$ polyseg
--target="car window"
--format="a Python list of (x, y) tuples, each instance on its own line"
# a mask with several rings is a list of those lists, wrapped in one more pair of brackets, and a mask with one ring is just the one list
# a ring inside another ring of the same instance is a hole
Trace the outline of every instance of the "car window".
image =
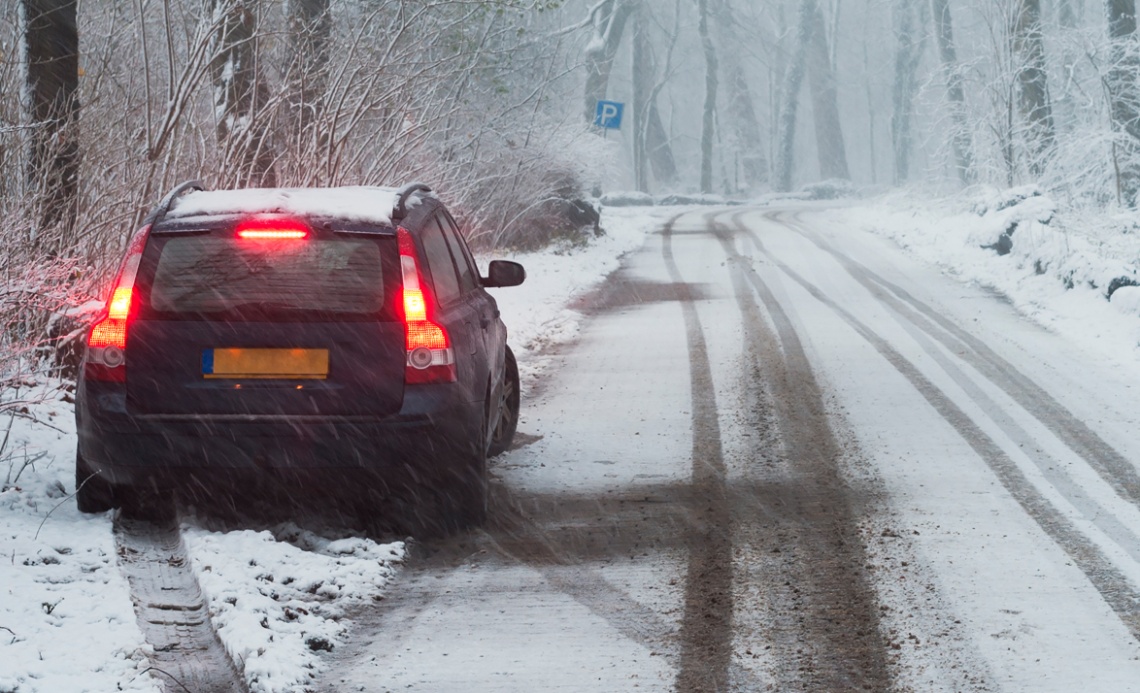
[(459, 272), (459, 280), (461, 291), (465, 293), (478, 287), (477, 274), (470, 259), (464, 242), (459, 236), (450, 220), (441, 215), (437, 218), (437, 222), (443, 231), (452, 255), (453, 260)]
[(148, 307), (152, 311), (164, 314), (250, 312), (312, 312), (359, 314), (377, 314), (384, 305), (384, 273), (381, 242), (371, 239), (342, 238), (279, 242), (251, 241), (217, 235), (153, 238), (147, 249), (148, 255), (157, 256), (150, 284)]
[(432, 279), (437, 301), (442, 305), (451, 302), (460, 295), (459, 282), (449, 249), (437, 221), (433, 218), (425, 225), (421, 235), (426, 256), (426, 260)]

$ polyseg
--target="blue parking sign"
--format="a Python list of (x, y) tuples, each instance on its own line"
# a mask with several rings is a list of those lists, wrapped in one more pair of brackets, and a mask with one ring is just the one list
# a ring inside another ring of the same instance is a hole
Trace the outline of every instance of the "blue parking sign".
[(597, 104), (594, 125), (606, 129), (620, 129), (624, 105), (623, 103), (619, 102), (599, 100)]

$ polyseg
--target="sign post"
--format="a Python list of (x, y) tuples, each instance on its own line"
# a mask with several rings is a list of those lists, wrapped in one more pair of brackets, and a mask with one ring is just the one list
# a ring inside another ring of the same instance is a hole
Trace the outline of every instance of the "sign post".
[(616, 129), (620, 129), (624, 107), (624, 103), (611, 101), (598, 100), (595, 115), (594, 125), (603, 128), (603, 130)]

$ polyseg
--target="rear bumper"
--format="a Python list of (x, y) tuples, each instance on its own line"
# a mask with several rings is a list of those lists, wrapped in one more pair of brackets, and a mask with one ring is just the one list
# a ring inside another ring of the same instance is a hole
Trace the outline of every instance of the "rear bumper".
[(479, 408), (468, 403), (447, 401), (423, 392), (424, 397), (411, 397), (399, 414), (385, 418), (297, 416), (143, 416), (92, 411), (82, 397), (77, 408), (79, 453), (92, 470), (97, 469), (115, 486), (144, 483), (177, 484), (192, 476), (266, 474), (303, 479), (327, 477), (343, 478), (347, 472), (363, 472), (396, 483), (430, 483), (454, 476), (471, 457), (460, 454), (478, 440)]

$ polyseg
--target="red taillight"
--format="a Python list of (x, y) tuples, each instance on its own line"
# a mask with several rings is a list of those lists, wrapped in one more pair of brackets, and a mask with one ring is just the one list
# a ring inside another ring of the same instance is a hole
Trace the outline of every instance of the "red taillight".
[(120, 267), (104, 314), (93, 326), (89, 334), (85, 374), (88, 379), (125, 382), (125, 352), (129, 324), (134, 303), (134, 284), (149, 230), (148, 226), (140, 229), (132, 238), (128, 246), (127, 253)]
[(237, 236), (244, 240), (258, 240), (262, 241), (277, 240), (299, 240), (306, 239), (309, 235), (309, 229), (302, 222), (293, 219), (272, 217), (253, 217), (244, 220), (238, 224), (235, 230)]
[(441, 326), (429, 320), (427, 316), (427, 303), (420, 279), (414, 243), (409, 232), (400, 226), (397, 231), (403, 281), (403, 302), (406, 338), (406, 358), (405, 379), (407, 384), (426, 383), (455, 382), (457, 378), (453, 350), (446, 330)]

